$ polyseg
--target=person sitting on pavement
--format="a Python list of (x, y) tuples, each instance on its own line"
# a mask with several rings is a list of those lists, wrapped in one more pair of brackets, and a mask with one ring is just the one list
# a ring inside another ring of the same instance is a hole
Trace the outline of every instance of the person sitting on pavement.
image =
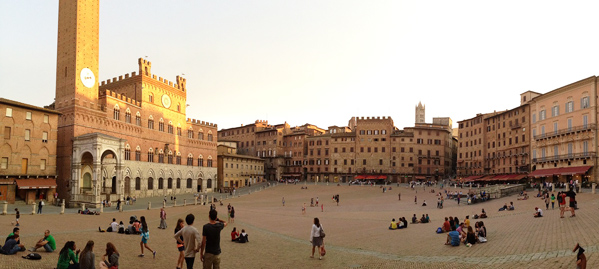
[(510, 211), (516, 210), (515, 209), (513, 202), (510, 202), (510, 206), (508, 208), (509, 212)]
[(480, 216), (480, 218), (487, 218), (486, 212), (485, 211), (483, 207), (482, 212)]
[(414, 224), (415, 223), (419, 223), (418, 219), (417, 218), (415, 213), (412, 218), (412, 223)]
[(244, 229), (243, 228), (240, 237), (239, 235), (239, 240), (236, 241), (239, 243), (245, 243), (249, 242), (248, 234), (246, 233)]
[(424, 200), (422, 206), (427, 206), (427, 204), (426, 200)]
[(464, 223), (460, 223), (457, 229), (455, 230), (460, 234), (460, 238), (464, 238), (466, 235), (466, 231), (464, 230), (465, 228)]
[(426, 219), (425, 217), (426, 223), (430, 223), (430, 219), (428, 214), (426, 214)]
[(13, 235), (17, 235), (18, 237), (15, 238), (18, 246), (19, 244), (20, 250), (18, 251), (25, 251), (26, 249), (22, 243), (21, 245), (20, 238), (20, 231), (19, 227), (14, 227), (12, 233), (8, 235), (5, 241), (5, 245)]
[(441, 226), (443, 232), (447, 232), (451, 231), (451, 226), (449, 221), (447, 217), (445, 217), (445, 221), (442, 226), (442, 228)]
[(543, 214), (542, 209), (541, 209), (537, 207), (535, 207), (535, 211), (534, 216), (535, 218), (539, 217), (543, 217)]
[(8, 255), (13, 255), (20, 251), (21, 251), (21, 247), (17, 242), (18, 239), (19, 241), (19, 235), (17, 234), (13, 234), (7, 238), (7, 240), (1, 250), (1, 254)]
[(477, 237), (475, 233), (474, 232), (472, 227), (468, 226), (468, 231), (465, 237), (462, 237), (462, 243), (467, 244), (473, 245), (474, 244), (477, 242)]
[(236, 227), (234, 227), (231, 233), (231, 241), (238, 241), (239, 239), (239, 235), (240, 235), (238, 231), (237, 232)]
[(419, 223), (427, 223), (426, 220), (426, 218), (424, 214), (423, 214), (419, 221)]
[(44, 234), (44, 237), (37, 242), (35, 246), (30, 249), (31, 252), (35, 252), (38, 248), (42, 248), (43, 247), (46, 251), (47, 252), (53, 252), (56, 248), (56, 242), (52, 235), (50, 235), (50, 231), (46, 230)]
[(398, 229), (397, 224), (395, 221), (395, 218), (393, 218), (391, 223), (389, 227), (390, 230), (394, 230)]
[(403, 228), (407, 228), (408, 227), (408, 223), (405, 217), (401, 217), (400, 221), (401, 220), (403, 224)]
[(460, 245), (460, 236), (459, 232), (456, 231), (455, 227), (452, 227), (452, 231), (449, 232), (447, 236), (447, 239), (445, 245), (458, 246)]
[(503, 211), (508, 210), (508, 206), (506, 202), (503, 207), (502, 207), (497, 211)]

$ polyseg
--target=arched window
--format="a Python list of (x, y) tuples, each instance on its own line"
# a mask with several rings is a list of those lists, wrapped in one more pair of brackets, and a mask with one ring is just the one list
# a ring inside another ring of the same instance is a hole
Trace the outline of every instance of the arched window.
[(213, 141), (213, 138), (212, 133), (210, 130), (208, 133), (208, 141)]
[(190, 189), (191, 187), (192, 189), (192, 180), (193, 179), (189, 178), (185, 181), (187, 181), (186, 184), (186, 188)]
[(160, 117), (159, 124), (159, 131), (164, 132), (164, 120), (161, 118)]
[(148, 190), (153, 190), (154, 184), (153, 184), (154, 182), (152, 177), (149, 177), (148, 180)]
[(193, 166), (193, 156), (190, 152), (190, 154), (188, 154), (187, 161), (187, 165), (189, 166)]
[(212, 179), (208, 179), (207, 182), (207, 188), (212, 188)]
[(179, 189), (181, 188), (181, 179), (179, 178), (177, 178), (176, 183), (176, 188)]
[(148, 128), (150, 129), (154, 129), (154, 121), (152, 115), (150, 115), (148, 121)]
[(141, 161), (141, 150), (140, 146), (137, 146), (135, 154), (135, 160), (137, 161)]
[(128, 143), (125, 148), (125, 160), (130, 160), (130, 147)]
[(198, 139), (200, 140), (204, 140), (204, 133), (200, 131), (198, 134)]
[(136, 124), (137, 126), (141, 126), (141, 116), (139, 112), (137, 112), (136, 115)]
[(129, 108), (127, 108), (125, 118), (126, 123), (131, 123), (131, 113)]
[(210, 156), (208, 156), (207, 165), (207, 167), (212, 167), (212, 157)]
[(135, 190), (141, 190), (141, 179), (140, 177), (136, 177), (135, 182)]
[(172, 189), (173, 187), (173, 180), (172, 178), (168, 178), (168, 180), (167, 185), (168, 189)]
[(120, 118), (120, 109), (118, 105), (115, 105), (113, 112), (113, 116), (114, 120), (119, 120)]
[(160, 150), (158, 154), (158, 162), (160, 163), (164, 163), (164, 154), (162, 150)]
[(147, 161), (150, 162), (154, 162), (153, 156), (154, 158), (154, 152), (153, 148), (150, 148), (148, 152), (148, 156)]
[(177, 165), (181, 165), (181, 153), (179, 152), (177, 152), (176, 159), (176, 163)]
[(203, 167), (204, 165), (203, 158), (201, 154), (198, 158), (198, 165), (199, 167)]
[(173, 134), (173, 126), (171, 121), (169, 121), (168, 126), (168, 133)]
[(163, 178), (159, 178), (158, 185), (159, 183), (158, 189), (164, 189), (164, 180)]
[(169, 151), (168, 154), (168, 164), (173, 164), (173, 156), (172, 151)]

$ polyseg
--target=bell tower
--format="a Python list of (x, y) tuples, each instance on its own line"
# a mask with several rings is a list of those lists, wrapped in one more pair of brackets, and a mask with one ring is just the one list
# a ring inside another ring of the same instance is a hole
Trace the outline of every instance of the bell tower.
[(81, 114), (93, 115), (100, 112), (98, 79), (99, 61), (99, 0), (59, 0), (57, 52), (57, 57), (55, 109), (62, 113), (58, 122), (57, 165), (57, 191), (60, 199), (66, 199), (67, 205), (72, 198), (70, 185), (76, 184), (76, 179), (72, 178), (72, 172), (82, 164), (72, 163), (73, 147), (73, 138), (82, 134), (89, 133), (81, 119)]
[(62, 112), (74, 106), (97, 107), (98, 97), (99, 41), (99, 0), (59, 0), (59, 7), (56, 82), (55, 108)]

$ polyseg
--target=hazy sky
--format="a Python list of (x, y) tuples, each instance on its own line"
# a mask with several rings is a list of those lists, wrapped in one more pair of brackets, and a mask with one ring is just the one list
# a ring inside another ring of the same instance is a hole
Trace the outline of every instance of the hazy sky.
[[(345, 126), (351, 116), (391, 116), (398, 128), (414, 126), (414, 105), (421, 101), (426, 105), (426, 121), (431, 122), (433, 117), (449, 116), (456, 122), (483, 112), (513, 108), (519, 104), (519, 94), (528, 90), (543, 93), (599, 73), (599, 22), (597, 14), (599, 1), (379, 1), (274, 0), (268, 1), (197, 1), (103, 0), (100, 4), (100, 81), (137, 70), (137, 58), (147, 56), (152, 63), (152, 73), (173, 81), (176, 75), (184, 73), (187, 80), (188, 117), (217, 123), (220, 129), (252, 123), (257, 119), (265, 119), (274, 124), (286, 121), (292, 126), (311, 123), (323, 128), (333, 125)], [(42, 0), (0, 1), (0, 97), (42, 106), (53, 102), (55, 87), (58, 1)]]

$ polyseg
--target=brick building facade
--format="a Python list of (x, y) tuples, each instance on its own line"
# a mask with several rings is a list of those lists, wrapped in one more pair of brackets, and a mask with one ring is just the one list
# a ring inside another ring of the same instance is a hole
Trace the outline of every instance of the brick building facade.
[(98, 29), (99, 21), (99, 1), (79, 1), (60, 1), (58, 33), (56, 95), (54, 108), (62, 114), (58, 122), (58, 188), (59, 196), (68, 200), (69, 204), (88, 203), (93, 207), (105, 199), (114, 201), (127, 196), (156, 196), (199, 191), (211, 191), (216, 188), (217, 134), (217, 124), (186, 118), (186, 80), (178, 75), (174, 82), (155, 76), (151, 70), (151, 62), (143, 59), (138, 60), (139, 71), (98, 83), (99, 39)]
[(59, 112), (10, 100), (0, 98), (0, 131), (0, 176), (0, 201), (6, 201), (13, 204), (17, 198), (23, 200), (27, 203), (35, 203), (35, 199), (43, 199), (50, 202), (54, 201), (54, 194), (57, 186), (56, 181), (57, 168), (56, 164), (57, 132)]

